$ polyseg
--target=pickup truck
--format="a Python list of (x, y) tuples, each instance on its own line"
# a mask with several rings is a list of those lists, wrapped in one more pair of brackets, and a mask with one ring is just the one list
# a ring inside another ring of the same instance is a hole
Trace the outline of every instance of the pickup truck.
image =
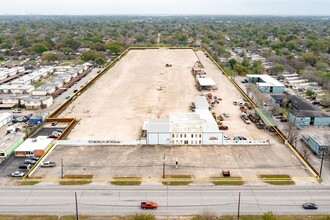
[(145, 202), (141, 202), (141, 206), (140, 204), (141, 209), (156, 209), (158, 206), (159, 205), (155, 202), (147, 201)]
[(46, 161), (40, 164), (42, 165), (39, 166), (44, 167), (52, 167), (56, 166), (56, 163), (54, 162), (48, 161)]

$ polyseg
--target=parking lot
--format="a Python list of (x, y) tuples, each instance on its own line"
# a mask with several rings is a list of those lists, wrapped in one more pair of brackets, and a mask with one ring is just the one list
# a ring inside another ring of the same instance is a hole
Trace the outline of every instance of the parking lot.
[[(287, 174), (293, 177), (309, 177), (308, 173), (304, 170), (299, 162), (288, 153), (287, 149), (283, 146), (272, 147), (266, 146), (177, 146), (170, 147), (166, 146), (90, 146), (86, 147), (76, 146), (57, 146), (54, 150), (45, 160), (56, 162), (57, 166), (52, 168), (38, 168), (34, 176), (48, 178), (61, 178), (61, 159), (63, 159), (63, 165), (64, 175), (71, 174), (92, 174), (94, 178), (101, 180), (106, 180), (106, 178), (129, 176), (130, 177), (161, 178), (163, 170), (162, 164), (165, 156), (167, 160), (166, 171), (166, 175), (174, 175), (178, 174), (191, 175), (198, 178), (202, 178), (216, 176), (221, 176), (222, 169), (230, 169), (232, 176), (239, 176), (245, 178), (258, 178), (260, 174)], [(175, 162), (177, 158), (180, 167), (175, 169)], [(258, 181), (251, 181), (250, 184), (263, 184)]]

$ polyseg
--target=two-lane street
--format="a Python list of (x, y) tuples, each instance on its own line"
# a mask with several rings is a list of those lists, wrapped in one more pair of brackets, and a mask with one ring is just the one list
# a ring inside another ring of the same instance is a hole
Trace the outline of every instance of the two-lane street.
[[(233, 214), (237, 213), (238, 201), (238, 195), (241, 191), (241, 214), (260, 214), (269, 211), (279, 214), (323, 214), (330, 213), (330, 194), (328, 193), (330, 188), (321, 186), (317, 188), (311, 187), (259, 187), (255, 188), (247, 187), (177, 187), (155, 186), (127, 187), (95, 186), (76, 187), (54, 186), (29, 186), (25, 187), (9, 187), (1, 189), (0, 213), (54, 214), (65, 215), (75, 213), (74, 192), (77, 192), (79, 212), (80, 214), (105, 215), (121, 214), (123, 215), (146, 211), (140, 209), (139, 205), (141, 201), (149, 200), (158, 202), (159, 206), (157, 210), (149, 211), (157, 215), (183, 215), (196, 214), (205, 210), (209, 210), (219, 214)], [(315, 201), (319, 208), (318, 210), (305, 210), (301, 207), (303, 202)]]

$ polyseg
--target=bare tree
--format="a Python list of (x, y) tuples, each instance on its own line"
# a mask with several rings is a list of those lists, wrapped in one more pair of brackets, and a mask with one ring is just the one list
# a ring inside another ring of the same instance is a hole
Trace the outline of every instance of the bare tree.
[(298, 131), (294, 123), (292, 122), (288, 122), (287, 127), (285, 130), (287, 134), (287, 139), (290, 144), (294, 146), (296, 146), (297, 142), (298, 135)]

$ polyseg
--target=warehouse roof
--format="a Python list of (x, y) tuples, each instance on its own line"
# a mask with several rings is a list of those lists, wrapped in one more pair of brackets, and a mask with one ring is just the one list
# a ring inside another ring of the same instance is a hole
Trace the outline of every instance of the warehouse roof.
[(278, 125), (276, 121), (274, 120), (264, 108), (256, 108), (256, 113), (260, 116), (262, 120), (266, 125), (267, 126), (274, 126), (276, 127)]
[(170, 132), (170, 122), (169, 118), (155, 118), (157, 119), (152, 119), (145, 125), (147, 129), (145, 129), (149, 132)]
[(330, 117), (330, 114), (327, 113), (321, 110), (292, 110), (289, 112), (295, 116), (300, 117)]
[(194, 104), (196, 109), (209, 109), (209, 105), (207, 101), (205, 96), (203, 95), (201, 96), (196, 96), (194, 99)]
[(0, 113), (0, 122), (2, 122), (2, 121), (7, 119), (8, 117), (12, 117), (12, 114), (10, 113), (4, 112), (6, 113)]
[(200, 86), (212, 86), (216, 85), (213, 79), (211, 78), (197, 78), (198, 82), (199, 82)]
[(330, 147), (329, 139), (324, 136), (318, 135), (309, 135), (310, 138), (314, 139), (315, 143), (316, 141), (318, 145), (321, 146), (325, 146)]

